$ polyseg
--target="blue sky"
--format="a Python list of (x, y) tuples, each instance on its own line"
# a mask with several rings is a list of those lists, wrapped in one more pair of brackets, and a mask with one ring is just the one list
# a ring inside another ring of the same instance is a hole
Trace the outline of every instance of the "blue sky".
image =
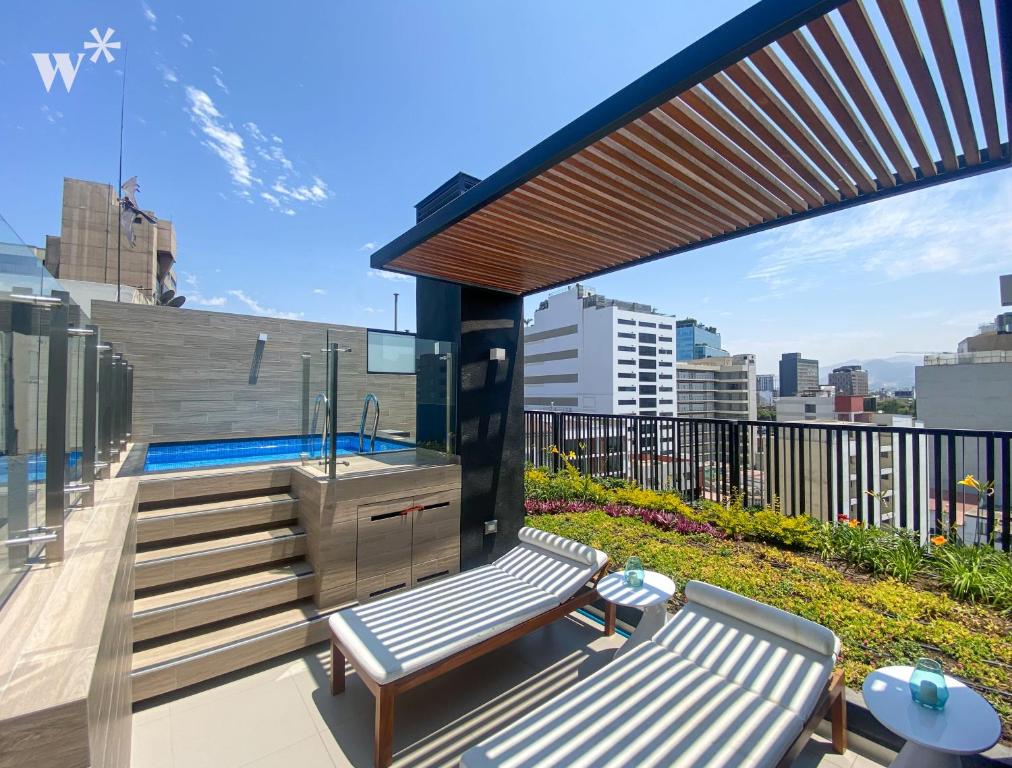
[[(127, 45), (128, 69), (124, 176), (139, 175), (142, 205), (175, 222), (179, 240), (178, 275), (189, 306), (390, 328), (393, 291), (401, 293), (401, 327), (413, 327), (414, 281), (379, 276), (368, 268), (368, 254), (413, 224), (413, 204), (459, 169), (482, 178), (746, 6), (747, 2), (602, 2), (598, 0), (320, 3), (315, 4), (151, 2), (6, 3), (0, 11), (0, 146), (3, 150), (0, 210), (27, 243), (58, 233), (62, 176), (115, 182), (122, 48), (113, 62), (84, 60), (69, 94), (58, 80), (46, 94), (31, 52), (78, 52), (93, 26)], [(773, 371), (780, 351), (800, 351), (828, 363), (912, 351), (947, 350), (999, 311), (997, 275), (1012, 270), (1012, 173), (1004, 171), (885, 201), (617, 273), (590, 283), (597, 291), (717, 325), (731, 352), (756, 352), (760, 371)]]

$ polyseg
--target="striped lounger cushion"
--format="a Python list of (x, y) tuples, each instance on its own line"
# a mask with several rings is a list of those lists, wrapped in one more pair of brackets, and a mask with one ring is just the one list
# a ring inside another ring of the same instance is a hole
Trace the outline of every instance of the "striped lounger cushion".
[(633, 766), (637, 768), (774, 767), (801, 733), (831, 675), (840, 643), (828, 628), (701, 582), (689, 582), (686, 587), (687, 604), (654, 637), (462, 755), (461, 768), (519, 768)]
[(490, 565), (470, 570), (425, 586), (342, 611), (329, 618), (331, 629), (344, 648), (363, 666), (363, 671), (382, 685), (426, 667), (557, 606), (576, 593), (607, 560), (605, 553), (570, 540), (527, 527), (519, 531), (520, 544)]

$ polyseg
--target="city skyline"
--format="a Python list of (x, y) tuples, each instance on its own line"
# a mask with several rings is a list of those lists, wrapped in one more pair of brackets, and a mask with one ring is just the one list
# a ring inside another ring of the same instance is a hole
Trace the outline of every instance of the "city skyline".
[[(85, 62), (69, 94), (58, 81), (47, 94), (31, 56), (34, 51), (75, 50), (91, 27), (113, 28), (129, 51), (124, 175), (138, 175), (144, 188), (142, 204), (174, 220), (179, 235), (180, 287), (191, 307), (383, 327), (393, 324), (393, 291), (401, 293), (402, 326), (413, 327), (413, 279), (369, 269), (368, 254), (410, 226), (414, 204), (459, 170), (483, 177), (750, 3), (742, 2), (687, 10), (656, 3), (608, 14), (577, 13), (577, 5), (495, 4), (404, 7), (395, 19), (369, 6), (329, 9), (317, 29), (303, 29), (296, 19), (234, 16), (200, 4), (130, 4), (101, 11), (68, 3), (42, 20), (15, 6), (1, 12), (8, 36), (0, 76), (9, 105), (0, 129), (8, 154), (8, 194), (0, 210), (25, 241), (38, 246), (57, 227), (62, 177), (115, 181), (122, 52), (112, 64)], [(993, 276), (1012, 270), (1012, 181), (997, 173), (875, 203), (590, 280), (592, 289), (719, 327), (728, 351), (756, 353), (759, 372), (773, 372), (781, 352), (799, 350), (829, 365), (909, 351), (950, 351), (1000, 308)], [(298, 52), (275, 50), (273, 37), (301, 40)], [(337, 47), (326, 43), (320, 29), (345, 29)], [(444, 131), (447, 114), (459, 116), (459, 131)], [(541, 30), (538, 35), (510, 34), (512, 28)], [(527, 303), (528, 318), (544, 294)]]

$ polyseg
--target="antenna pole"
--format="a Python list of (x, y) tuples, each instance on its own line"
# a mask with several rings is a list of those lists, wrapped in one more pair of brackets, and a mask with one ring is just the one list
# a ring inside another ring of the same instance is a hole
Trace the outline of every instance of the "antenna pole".
[[(125, 93), (127, 70), (127, 45), (124, 41), (124, 54), (121, 99), (121, 106), (119, 140), (119, 152), (117, 202), (122, 194), (123, 135), (124, 129)], [(118, 223), (117, 230), (117, 302), (121, 302), (121, 264), (122, 232), (122, 206), (118, 204), (119, 211), (117, 219)]]
[(398, 330), (398, 301), (399, 293), (394, 292), (394, 331), (397, 332)]

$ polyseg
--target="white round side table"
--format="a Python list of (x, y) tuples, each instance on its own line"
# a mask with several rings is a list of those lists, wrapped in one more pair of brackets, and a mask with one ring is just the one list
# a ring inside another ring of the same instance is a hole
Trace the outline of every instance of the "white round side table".
[(891, 765), (912, 768), (957, 768), (961, 765), (960, 756), (980, 753), (992, 747), (1000, 738), (1001, 724), (996, 712), (985, 699), (961, 682), (947, 675), (945, 680), (950, 695), (943, 711), (936, 711), (920, 706), (912, 700), (908, 682), (914, 667), (909, 666), (893, 666), (879, 669), (868, 675), (863, 685), (863, 696), (869, 710), (882, 725), (907, 741)]
[(609, 574), (599, 581), (597, 587), (598, 595), (609, 603), (606, 618), (606, 627), (613, 630), (615, 606), (642, 608), (643, 615), (635, 630), (626, 641), (616, 652), (615, 657), (619, 657), (649, 638), (665, 624), (667, 601), (674, 595), (676, 588), (674, 581), (662, 574), (651, 571), (644, 571), (643, 586), (634, 589), (626, 585), (624, 571)]

